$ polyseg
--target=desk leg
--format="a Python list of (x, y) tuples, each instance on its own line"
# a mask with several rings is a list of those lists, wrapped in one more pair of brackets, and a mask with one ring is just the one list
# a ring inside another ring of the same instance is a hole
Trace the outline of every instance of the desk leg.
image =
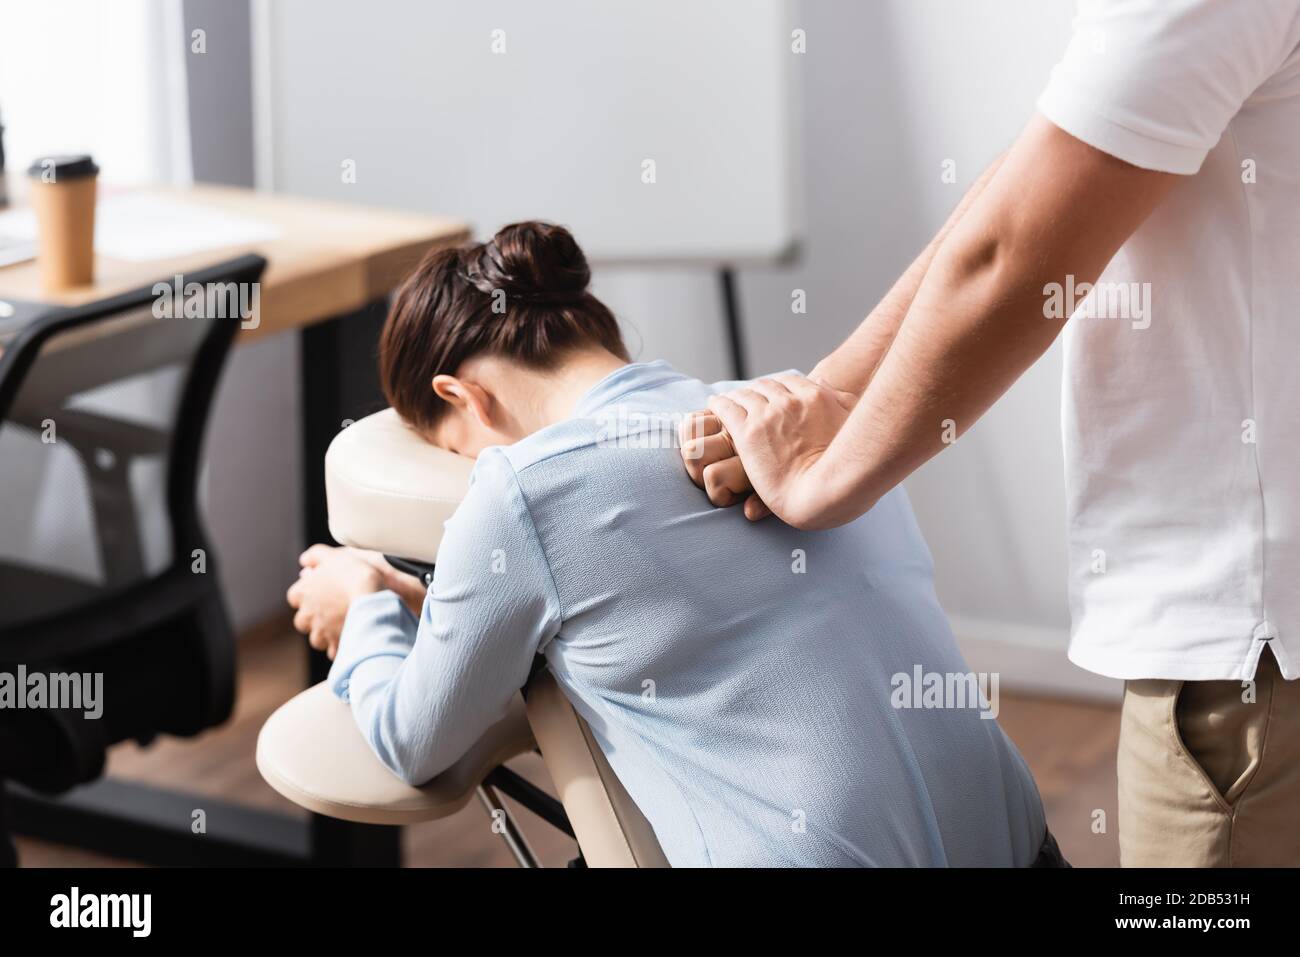
[[(301, 334), (301, 399), (302, 405), (304, 534), (307, 543), (333, 543), (328, 527), (323, 466), (325, 451), (346, 420), (355, 420), (384, 407), (376, 370), (377, 343), (387, 306), (379, 301), (352, 314), (342, 316), (305, 328)], [(358, 824), (312, 814), (310, 826), (311, 862), (322, 865), (401, 866), (401, 828)], [(303, 643), (309, 658), (309, 683), (314, 684), (324, 679), (330, 666), (326, 656)]]

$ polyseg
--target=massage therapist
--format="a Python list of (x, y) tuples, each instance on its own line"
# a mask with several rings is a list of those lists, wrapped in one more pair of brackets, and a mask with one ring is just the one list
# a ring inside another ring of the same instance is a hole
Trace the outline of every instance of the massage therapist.
[[(983, 414), (1065, 329), (1063, 428), (1070, 532), (1071, 661), (1093, 672), (1127, 680), (1119, 748), (1119, 838), (1123, 865), (1300, 865), (1300, 575), (1300, 63), (1300, 0), (1082, 0), (1071, 42), (1019, 140), (973, 186), (946, 224), (857, 330), (807, 376), (778, 376), (715, 398), (682, 435), (687, 469), (718, 506), (741, 501), (751, 519), (771, 513), (801, 529), (831, 528), (859, 516)], [(1068, 323), (1057, 292), (1095, 287)]]

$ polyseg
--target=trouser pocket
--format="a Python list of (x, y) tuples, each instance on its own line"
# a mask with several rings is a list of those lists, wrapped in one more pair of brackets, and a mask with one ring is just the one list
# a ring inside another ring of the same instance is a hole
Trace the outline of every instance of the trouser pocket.
[(1229, 864), (1233, 814), (1223, 795), (1185, 745), (1176, 727), (1176, 706), (1183, 682), (1163, 679), (1142, 679), (1127, 681), (1122, 715), (1118, 756), (1118, 799), (1120, 856), (1123, 867), (1217, 867)]
[(1223, 810), (1230, 811), (1241, 799), (1260, 769), (1268, 727), (1274, 676), (1262, 661), (1255, 682), (1227, 681), (1182, 681), (1175, 695), (1172, 729), (1177, 747), (1182, 756), (1202, 778)]
[(1183, 682), (1159, 679), (1130, 680), (1126, 685), (1118, 755), (1118, 802), (1121, 863), (1129, 867), (1300, 866), (1300, 711), (1300, 681), (1283, 681), (1271, 653), (1260, 659), (1252, 698), (1239, 682)]

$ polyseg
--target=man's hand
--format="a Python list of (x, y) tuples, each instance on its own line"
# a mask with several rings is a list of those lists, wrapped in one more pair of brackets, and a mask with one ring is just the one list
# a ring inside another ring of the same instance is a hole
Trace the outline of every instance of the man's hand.
[[(853, 521), (958, 435), (965, 433), (1055, 339), (1066, 319), (1048, 316), (1043, 297), (1050, 283), (1093, 283), (1124, 242), (1174, 188), (1180, 176), (1133, 166), (1086, 144), (1036, 115), (950, 230), (910, 271), (922, 276), (898, 326), (875, 314), (843, 347), (843, 362), (819, 362), (818, 373), (861, 392), (848, 413), (851, 396), (789, 389), (789, 396), (751, 387), (708, 403), (742, 459), (746, 479), (777, 516), (799, 528), (827, 528)], [(906, 281), (899, 288), (898, 304), (908, 299)]]
[[(708, 404), (742, 460), (745, 479), (770, 511), (794, 527), (813, 527), (820, 481), (813, 469), (848, 417), (858, 397), (795, 374), (784, 374), (754, 382), (728, 393), (711, 397)], [(706, 489), (708, 468), (717, 468), (717, 464), (705, 468)]]
[(681, 454), (688, 474), (694, 483), (706, 491), (711, 502), (717, 507), (729, 507), (744, 498), (744, 514), (750, 521), (757, 521), (771, 514), (760, 497), (755, 494), (730, 438), (718, 417), (711, 412), (699, 411), (688, 415), (682, 422), (679, 433)]
[(293, 622), (295, 629), (308, 636), (311, 647), (326, 653), (330, 660), (335, 659), (345, 617), (353, 599), (390, 587), (386, 571), (399, 575), (376, 553), (318, 544), (312, 546), (299, 557), (301, 567), (299, 579), (287, 591), (287, 601), (296, 611)]

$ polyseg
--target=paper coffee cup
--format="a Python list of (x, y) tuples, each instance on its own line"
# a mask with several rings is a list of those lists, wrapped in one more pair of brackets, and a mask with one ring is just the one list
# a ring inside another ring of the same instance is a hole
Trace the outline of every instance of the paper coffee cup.
[(97, 177), (99, 169), (89, 155), (43, 157), (32, 164), (28, 171), (31, 180), (30, 199), (38, 224), (38, 264), (42, 285), (48, 291), (58, 291), (88, 285), (93, 281), (94, 256), (93, 251)]

